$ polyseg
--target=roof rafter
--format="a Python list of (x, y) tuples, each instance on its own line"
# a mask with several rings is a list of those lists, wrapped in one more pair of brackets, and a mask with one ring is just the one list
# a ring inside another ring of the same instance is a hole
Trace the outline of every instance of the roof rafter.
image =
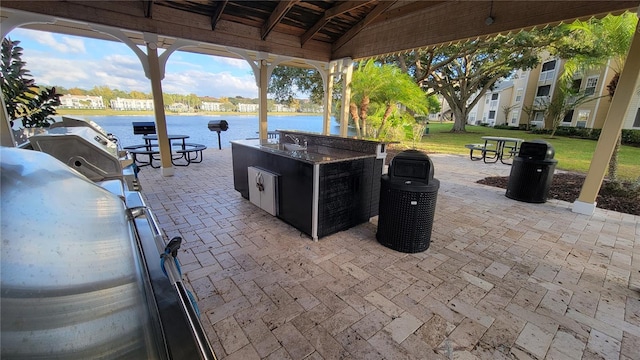
[(263, 26), (261, 30), (261, 39), (265, 40), (266, 38), (273, 29), (282, 19), (286, 14), (294, 5), (301, 0), (290, 0), (288, 1), (279, 1), (277, 6), (271, 14)]
[(397, 1), (385, 1), (379, 3), (376, 7), (369, 12), (366, 17), (353, 27), (345, 33), (345, 34), (335, 41), (332, 47), (332, 50), (335, 51), (340, 48), (350, 40), (354, 37), (368, 25), (389, 8), (394, 5)]
[(301, 47), (308, 41), (333, 18), (349, 11), (370, 3), (376, 0), (368, 0), (366, 1), (350, 1), (342, 3), (333, 7), (329, 9), (325, 12), (320, 20), (319, 20), (301, 36)]
[(211, 17), (211, 30), (215, 30), (215, 28), (221, 17), (225, 7), (227, 6), (228, 0), (225, 0), (221, 1), (216, 1), (217, 4), (214, 12)]

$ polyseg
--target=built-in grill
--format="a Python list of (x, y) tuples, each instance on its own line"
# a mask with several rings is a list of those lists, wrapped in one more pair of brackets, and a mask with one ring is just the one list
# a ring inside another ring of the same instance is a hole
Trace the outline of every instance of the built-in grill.
[(1, 358), (51, 358), (216, 359), (198, 318), (197, 307), (183, 284), (176, 257), (180, 238), (167, 242), (139, 192), (128, 190), (117, 146), (93, 128), (87, 126), (67, 127), (59, 126), (31, 138), (30, 142), (34, 149), (0, 148), (1, 224), (2, 239), (0, 291), (2, 305)]
[(127, 157), (126, 153), (119, 150), (117, 143), (96, 124), (91, 122), (83, 122), (79, 119), (67, 120), (67, 126), (55, 125), (44, 132), (31, 136), (28, 141), (33, 149), (47, 153), (84, 175), (92, 181), (103, 181), (113, 179), (123, 179), (129, 189), (135, 188), (135, 171), (131, 166), (132, 160)]

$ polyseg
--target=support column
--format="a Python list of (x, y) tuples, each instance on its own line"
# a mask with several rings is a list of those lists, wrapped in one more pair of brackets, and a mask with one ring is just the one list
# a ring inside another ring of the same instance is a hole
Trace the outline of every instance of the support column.
[(259, 111), (259, 140), (267, 140), (268, 131), (267, 112), (268, 114), (267, 103), (268, 79), (267, 60), (260, 60), (259, 89), (259, 104), (260, 102)]
[(351, 83), (353, 72), (353, 63), (352, 59), (348, 58), (343, 60), (342, 90), (342, 100), (340, 118), (340, 137), (348, 137), (348, 128), (349, 110), (351, 94)]
[(1, 105), (0, 114), (0, 135), (1, 139), (0, 144), (1, 146), (10, 147), (15, 147), (16, 145), (15, 140), (13, 135), (13, 131), (10, 125), (10, 118), (7, 112), (4, 99), (4, 95), (0, 91), (0, 107)]
[(153, 98), (154, 104), (154, 112), (156, 124), (156, 130), (161, 160), (161, 172), (163, 176), (173, 176), (175, 171), (172, 165), (171, 152), (171, 145), (167, 136), (166, 118), (165, 116), (163, 94), (161, 84), (161, 73), (156, 43), (151, 42), (147, 42), (147, 58)]
[(638, 23), (632, 43), (613, 98), (610, 105), (588, 172), (579, 197), (573, 204), (573, 212), (592, 216), (596, 207), (596, 198), (601, 186), (618, 137), (621, 131), (626, 113), (633, 95), (637, 91), (636, 87), (640, 73), (640, 23)]
[(324, 88), (324, 95), (323, 128), (323, 135), (330, 135), (331, 131), (331, 119), (332, 97), (334, 84), (334, 73), (336, 66), (335, 62), (329, 65), (329, 72)]

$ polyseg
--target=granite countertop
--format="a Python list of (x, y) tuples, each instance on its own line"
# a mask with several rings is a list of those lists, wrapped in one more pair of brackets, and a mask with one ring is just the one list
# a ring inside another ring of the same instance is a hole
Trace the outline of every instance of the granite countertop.
[(238, 140), (230, 141), (234, 144), (255, 148), (262, 151), (314, 164), (328, 163), (367, 158), (376, 157), (376, 154), (371, 154), (319, 145), (310, 145), (306, 148), (294, 144), (280, 143), (274, 140), (267, 140), (251, 139), (249, 140)]

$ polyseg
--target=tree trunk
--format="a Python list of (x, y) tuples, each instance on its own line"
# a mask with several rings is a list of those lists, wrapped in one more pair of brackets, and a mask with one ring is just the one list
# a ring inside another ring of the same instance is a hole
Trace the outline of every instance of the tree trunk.
[(617, 182), (618, 180), (617, 172), (618, 168), (618, 154), (621, 144), (621, 134), (618, 134), (617, 140), (615, 145), (614, 150), (611, 156), (609, 163), (608, 171), (609, 179), (614, 182)]
[(367, 129), (367, 114), (370, 101), (369, 97), (365, 95), (363, 97), (361, 101), (360, 108), (361, 130), (363, 136), (368, 136)]
[(451, 132), (466, 132), (466, 128), (465, 128), (467, 116), (466, 112), (463, 110), (452, 106), (452, 110), (454, 118), (454, 124), (452, 129)]
[(390, 103), (387, 103), (386, 106), (385, 112), (384, 114), (377, 132), (377, 138), (380, 138), (381, 135), (387, 119), (388, 119), (393, 111), (394, 107), (394, 105)]
[[(614, 149), (609, 162), (608, 172), (609, 174), (609, 179), (614, 182), (617, 182), (618, 178), (617, 176), (618, 164), (618, 153), (620, 149), (621, 143), (621, 132), (619, 132), (617, 140)], [(619, 79), (619, 74), (617, 71), (614, 76), (610, 82), (607, 87), (611, 101), (615, 93)]]
[(360, 126), (360, 119), (358, 113), (358, 109), (354, 102), (350, 102), (349, 106), (350, 108), (350, 113), (352, 118), (354, 122), (354, 125), (356, 129), (356, 136), (360, 138), (361, 137), (362, 137)]

